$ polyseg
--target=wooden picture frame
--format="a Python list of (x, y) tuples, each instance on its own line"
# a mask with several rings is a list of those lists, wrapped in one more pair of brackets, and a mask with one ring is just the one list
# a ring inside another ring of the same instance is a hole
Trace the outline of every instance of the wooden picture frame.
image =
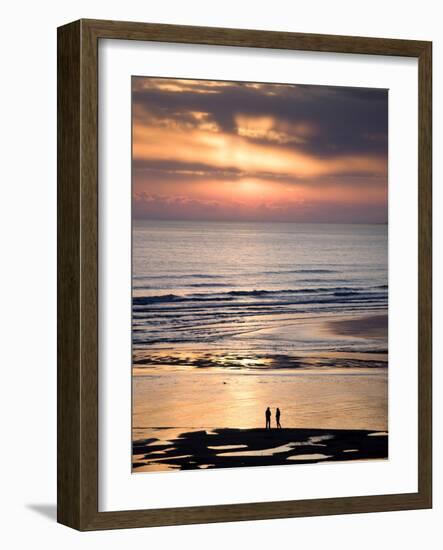
[[(432, 99), (432, 43), (417, 41), (198, 27), (92, 20), (80, 20), (58, 28), (58, 522), (80, 530), (90, 530), (249, 520), (427, 508), (432, 507), (432, 375), (431, 368), (432, 278), (431, 191)], [(418, 461), (418, 491), (413, 493), (287, 501), (109, 512), (98, 512), (98, 184), (98, 42), (102, 39), (131, 40), (311, 51), (412, 57), (418, 59), (419, 113), (419, 165), (418, 169), (419, 195), (419, 260)]]

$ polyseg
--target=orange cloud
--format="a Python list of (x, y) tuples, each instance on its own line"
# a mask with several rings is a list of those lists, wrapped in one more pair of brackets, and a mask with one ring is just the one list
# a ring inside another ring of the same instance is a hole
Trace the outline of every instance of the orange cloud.
[(134, 202), (136, 215), (171, 217), (203, 217), (210, 214), (221, 219), (293, 219), (340, 219), (341, 212), (348, 219), (383, 221), (386, 217), (387, 199), (387, 132), (383, 117), (387, 110), (386, 94), (370, 91), (317, 87), (137, 77), (133, 79), (133, 136)]
[(305, 123), (293, 124), (282, 121), (269, 115), (260, 117), (243, 115), (239, 114), (235, 118), (237, 126), (237, 131), (239, 135), (253, 139), (261, 139), (281, 144), (294, 143), (306, 143), (308, 137), (312, 137), (316, 131), (314, 127)]
[(266, 172), (278, 175), (283, 173), (298, 178), (306, 178), (339, 174), (360, 173), (385, 174), (387, 169), (387, 160), (374, 155), (351, 155), (332, 157), (321, 159), (314, 156), (291, 149), (251, 142), (242, 136), (198, 129), (186, 131), (161, 127), (153, 128), (135, 123), (133, 130), (133, 160), (157, 160), (207, 164), (220, 169), (235, 168), (241, 171), (251, 173)]

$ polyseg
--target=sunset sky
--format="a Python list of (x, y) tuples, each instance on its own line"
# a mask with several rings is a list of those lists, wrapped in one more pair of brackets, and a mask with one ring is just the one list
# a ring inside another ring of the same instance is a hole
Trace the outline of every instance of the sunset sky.
[(137, 219), (328, 222), (349, 223), (387, 223), (388, 94), (387, 90), (316, 86), (266, 84), (132, 77), (133, 121), (133, 215)]

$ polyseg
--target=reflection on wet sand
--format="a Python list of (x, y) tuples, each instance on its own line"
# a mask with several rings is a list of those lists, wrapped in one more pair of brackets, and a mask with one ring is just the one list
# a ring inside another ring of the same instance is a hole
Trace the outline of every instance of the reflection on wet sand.
[[(271, 426), (275, 427), (277, 406), (281, 411), (281, 425), (285, 428), (369, 429), (375, 431), (387, 431), (387, 368), (368, 367), (362, 368), (278, 369), (237, 371), (218, 369), (202, 369), (176, 368), (146, 370), (145, 374), (133, 377), (133, 441), (159, 436), (151, 432), (150, 427), (177, 427), (181, 432), (215, 428), (265, 428), (264, 410), (269, 406), (272, 411)], [(170, 442), (180, 434), (163, 430), (161, 438)]]
[[(333, 461), (383, 459), (388, 457), (388, 434), (362, 430), (300, 429), (265, 430), (261, 429), (222, 429), (186, 431), (185, 432), (172, 428), (166, 430), (169, 442), (162, 440), (164, 430), (151, 429), (152, 433), (158, 436), (133, 441), (133, 471), (189, 470), (197, 469), (243, 467), (291, 464), (294, 460), (300, 463), (311, 463)], [(175, 430), (177, 437), (170, 437)]]
[[(234, 349), (224, 350), (192, 345), (175, 348), (140, 348), (134, 354), (133, 376), (133, 472), (155, 471), (323, 462), (342, 460), (362, 460), (387, 457), (387, 354), (380, 348), (364, 351), (346, 350), (345, 344), (360, 336), (360, 331), (372, 331), (375, 338), (383, 334), (386, 324), (386, 315), (316, 319), (296, 326), (298, 333), (315, 334), (325, 338), (343, 337), (342, 350), (321, 350), (307, 354), (299, 349), (279, 353), (277, 346), (270, 352)], [(264, 432), (264, 411), (268, 406), (272, 410), (271, 429), (277, 426), (277, 407), (282, 411), (281, 422), (283, 429)], [(274, 338), (287, 338), (294, 325), (263, 330)], [(218, 429), (214, 426), (236, 427)]]

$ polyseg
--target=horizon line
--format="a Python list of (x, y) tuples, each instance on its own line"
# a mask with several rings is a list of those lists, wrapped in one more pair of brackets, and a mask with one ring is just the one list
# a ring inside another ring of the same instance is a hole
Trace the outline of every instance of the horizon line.
[(304, 224), (344, 225), (388, 225), (389, 221), (384, 221), (380, 222), (376, 221), (314, 221), (280, 220), (255, 220), (253, 219), (249, 220), (245, 219), (240, 220), (234, 219), (217, 219), (201, 218), (197, 219), (181, 218), (156, 218), (132, 217), (132, 221), (166, 222), (188, 222), (195, 223), (193, 222), (216, 223), (252, 223), (275, 224), (285, 224), (289, 223)]

